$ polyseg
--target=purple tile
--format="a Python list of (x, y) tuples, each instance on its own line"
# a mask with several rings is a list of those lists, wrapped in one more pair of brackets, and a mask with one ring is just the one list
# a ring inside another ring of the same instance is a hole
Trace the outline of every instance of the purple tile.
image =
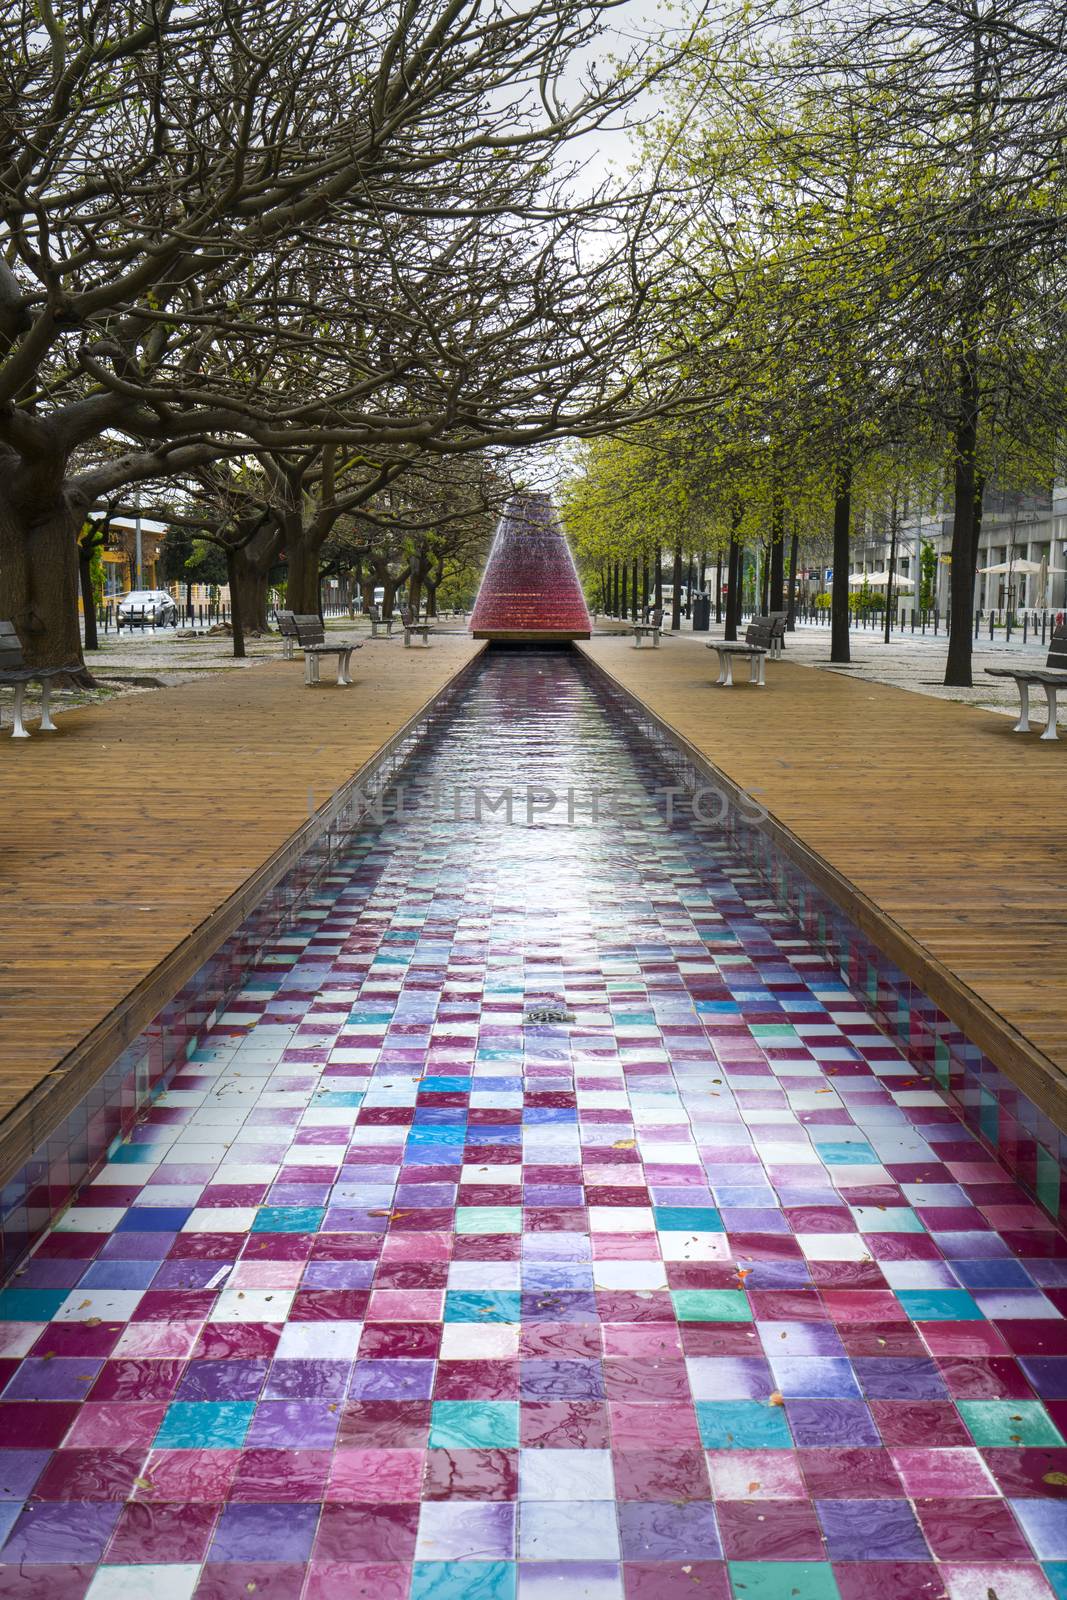
[(911, 1507), (905, 1500), (830, 1500), (817, 1502), (817, 1509), (827, 1540), (828, 1552), (832, 1561), (929, 1560), (930, 1552)]
[(719, 1559), (723, 1555), (712, 1504), (698, 1502), (685, 1504), (631, 1501), (619, 1504), (619, 1517), (623, 1557), (627, 1560), (655, 1559), (668, 1560)]
[(309, 1558), (319, 1515), (319, 1505), (287, 1503), (232, 1503), (224, 1507), (207, 1558), (209, 1563), (229, 1561), (262, 1561), (301, 1562)]
[(28, 1565), (95, 1562), (101, 1559), (106, 1542), (118, 1519), (121, 1508), (119, 1503), (63, 1501), (31, 1504), (22, 1512), (3, 1549), (4, 1563), (24, 1563)]

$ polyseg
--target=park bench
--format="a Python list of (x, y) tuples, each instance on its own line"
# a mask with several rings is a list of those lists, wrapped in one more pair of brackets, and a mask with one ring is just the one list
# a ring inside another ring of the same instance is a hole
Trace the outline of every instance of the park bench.
[(429, 623), (419, 623), (417, 619), (408, 608), (400, 608), (400, 618), (404, 634), (404, 648), (410, 648), (412, 635), (420, 636), (425, 647), (429, 647), (429, 636), (432, 630)]
[(754, 619), (758, 623), (767, 622), (771, 624), (770, 645), (769, 654), (771, 659), (781, 659), (784, 650), (787, 615), (786, 611), (775, 611)]
[(1023, 733), (1030, 731), (1029, 712), (1029, 690), (1031, 683), (1044, 687), (1047, 704), (1047, 720), (1045, 729), (1040, 737), (1044, 740), (1057, 740), (1057, 690), (1067, 686), (1067, 624), (1059, 624), (1053, 631), (1045, 667), (1001, 667), (984, 669), (989, 676), (1014, 678), (1020, 697), (1020, 716), (1012, 731)]
[(23, 723), (23, 709), (26, 684), (36, 681), (42, 685), (40, 731), (57, 731), (50, 714), (50, 699), (52, 679), (82, 671), (80, 663), (75, 662), (66, 666), (51, 668), (34, 668), (25, 665), (21, 643), (14, 623), (9, 620), (0, 620), (0, 685), (14, 685), (13, 738), (26, 738), (30, 736)]
[(352, 652), (361, 647), (363, 641), (349, 640), (335, 640), (327, 643), (321, 619), (316, 615), (293, 614), (297, 645), (303, 651), (305, 662), (305, 685), (310, 686), (320, 683), (319, 664), (322, 657), (332, 655), (337, 656), (337, 686), (348, 686), (351, 682), (349, 671)]
[(650, 636), (653, 648), (658, 648), (662, 631), (664, 613), (660, 607), (649, 611), (646, 623), (633, 623), (632, 628), (635, 649), (639, 648), (645, 636)]
[(765, 661), (771, 649), (773, 630), (773, 623), (768, 618), (754, 620), (747, 628), (745, 642), (709, 641), (707, 648), (717, 650), (719, 659), (719, 675), (716, 683), (722, 686), (733, 686), (733, 661), (736, 656), (749, 661), (750, 683), (757, 686), (765, 686)]
[(277, 611), (276, 620), (283, 644), (283, 657), (288, 660), (293, 658), (297, 637), (294, 615), (291, 611)]
[(369, 614), (371, 625), (371, 638), (376, 639), (379, 635), (379, 629), (384, 628), (386, 637), (390, 638), (394, 619), (391, 614), (388, 618), (383, 618), (381, 606), (377, 604), (372, 604), (369, 610)]

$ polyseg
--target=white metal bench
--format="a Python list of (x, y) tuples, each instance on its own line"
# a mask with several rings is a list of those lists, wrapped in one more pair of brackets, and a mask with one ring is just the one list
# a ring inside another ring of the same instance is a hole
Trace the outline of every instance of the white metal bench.
[(984, 669), (988, 676), (1014, 678), (1020, 697), (1020, 716), (1012, 731), (1023, 733), (1031, 731), (1029, 717), (1029, 690), (1032, 683), (1044, 688), (1047, 704), (1046, 730), (1040, 736), (1042, 740), (1057, 741), (1057, 693), (1060, 688), (1067, 688), (1067, 624), (1062, 624), (1053, 629), (1048, 657), (1044, 668), (1006, 667)]
[(310, 686), (320, 683), (320, 661), (323, 656), (337, 656), (337, 673), (336, 682), (338, 686), (349, 686), (352, 681), (349, 672), (352, 652), (362, 646), (362, 641), (352, 640), (335, 640), (327, 643), (321, 619), (316, 615), (293, 614), (293, 620), (296, 632), (296, 642), (304, 654), (305, 668), (305, 685)]
[(422, 640), (423, 646), (429, 647), (429, 636), (432, 630), (429, 623), (419, 623), (408, 608), (401, 608), (400, 617), (404, 635), (404, 648), (410, 648), (412, 635), (418, 635)]
[(369, 615), (371, 626), (371, 639), (377, 639), (379, 635), (379, 629), (384, 629), (386, 638), (390, 638), (394, 619), (391, 614), (388, 618), (383, 618), (380, 605), (376, 604), (370, 606)]
[(81, 672), (81, 665), (77, 662), (54, 668), (36, 668), (26, 666), (20, 641), (14, 623), (9, 620), (0, 620), (0, 686), (11, 684), (14, 690), (13, 725), (12, 738), (30, 738), (23, 720), (25, 690), (28, 683), (37, 682), (42, 685), (40, 731), (57, 731), (50, 713), (50, 697), (53, 678)]
[(765, 667), (766, 659), (771, 650), (773, 626), (767, 618), (748, 625), (745, 642), (709, 641), (707, 648), (716, 650), (719, 658), (719, 673), (717, 684), (725, 687), (734, 686), (733, 662), (736, 657), (749, 660), (750, 684), (757, 686), (766, 686)]
[(645, 636), (651, 637), (653, 648), (658, 648), (660, 641), (664, 614), (662, 609), (657, 608), (649, 612), (647, 623), (634, 623), (632, 629), (635, 648), (639, 648)]

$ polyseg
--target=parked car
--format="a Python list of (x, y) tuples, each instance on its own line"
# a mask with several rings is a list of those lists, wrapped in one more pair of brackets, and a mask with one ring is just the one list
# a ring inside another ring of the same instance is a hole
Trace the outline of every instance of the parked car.
[(133, 590), (119, 601), (118, 612), (120, 620), (127, 625), (140, 623), (142, 617), (154, 625), (169, 625), (177, 622), (179, 614), (177, 603), (166, 590)]

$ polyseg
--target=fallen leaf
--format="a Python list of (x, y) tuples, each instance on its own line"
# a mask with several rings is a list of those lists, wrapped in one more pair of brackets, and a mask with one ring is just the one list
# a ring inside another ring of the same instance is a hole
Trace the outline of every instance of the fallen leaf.
[(620, 1140), (613, 1143), (612, 1148), (617, 1149), (632, 1149), (636, 1147), (636, 1139), (629, 1139), (625, 1140)]
[(84, 1325), (86, 1327), (96, 1327), (102, 1325), (102, 1319), (98, 1317), (91, 1317), (93, 1318), (86, 1319)]
[(1067, 1486), (1067, 1473), (1056, 1471), (1052, 1471), (1042, 1476), (1042, 1481), (1053, 1486)]
[(135, 1487), (146, 1490), (151, 1490), (154, 1486), (150, 1479), (139, 1477), (134, 1477), (133, 1482)]
[(779, 1407), (784, 1406), (784, 1398), (779, 1391), (773, 1391), (769, 1397), (768, 1404), (773, 1407)]
[(749, 1483), (748, 1486), (748, 1491), (750, 1494), (759, 1490), (760, 1486), (760, 1482), (757, 1480)]

